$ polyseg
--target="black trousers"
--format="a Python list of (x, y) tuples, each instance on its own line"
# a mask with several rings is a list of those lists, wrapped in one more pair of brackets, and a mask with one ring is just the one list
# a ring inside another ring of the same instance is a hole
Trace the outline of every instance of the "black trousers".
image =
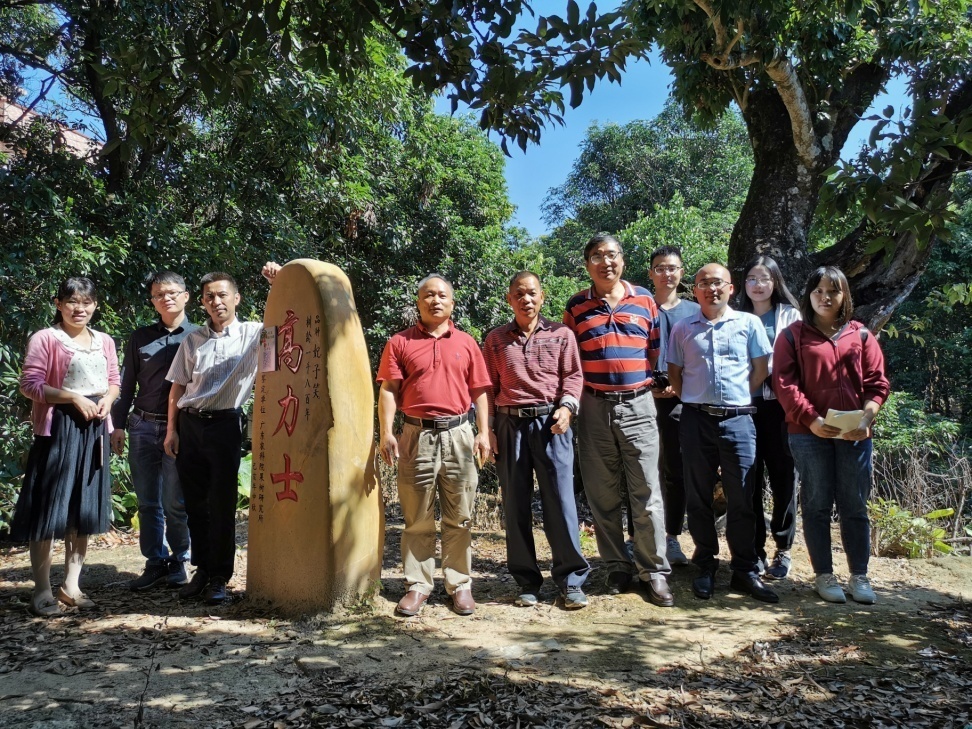
[(679, 424), (681, 400), (676, 397), (655, 399), (660, 446), (659, 461), (659, 474), (663, 492), (666, 534), (676, 536), (682, 533), (686, 510), (686, 498), (681, 447), (679, 431)]
[(757, 558), (754, 546), (753, 480), (753, 466), (755, 459), (755, 430), (751, 416), (717, 417), (683, 405), (680, 423), (687, 498), (687, 519), (689, 531), (696, 546), (692, 562), (705, 571), (716, 564), (719, 546), (712, 503), (714, 486), (719, 479), (719, 468), (727, 505), (726, 538), (731, 555), (732, 571), (757, 574)]
[(231, 414), (207, 418), (182, 412), (179, 417), (179, 450), (176, 463), (183, 491), (192, 547), (191, 563), (206, 572), (210, 578), (229, 580), (233, 575), (235, 560), (235, 526), (238, 474), (241, 457), (242, 433), (242, 416)]
[(777, 400), (766, 400), (760, 397), (753, 397), (753, 403), (758, 409), (753, 419), (756, 430), (756, 458), (754, 470), (753, 508), (756, 516), (755, 527), (755, 545), (758, 556), (765, 561), (768, 557), (765, 549), (767, 534), (763, 507), (764, 473), (768, 476), (773, 501), (770, 528), (777, 550), (790, 550), (793, 544), (796, 530), (796, 474), (794, 462), (789, 450), (787, 439), (784, 410)]

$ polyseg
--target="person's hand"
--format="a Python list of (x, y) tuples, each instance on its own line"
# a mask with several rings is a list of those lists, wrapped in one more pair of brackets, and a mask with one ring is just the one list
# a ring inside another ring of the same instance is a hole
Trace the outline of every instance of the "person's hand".
[(870, 426), (871, 422), (867, 415), (863, 416), (859, 425), (857, 428), (846, 432), (841, 435), (842, 439), (854, 441), (859, 441), (867, 439), (870, 434)]
[(178, 455), (179, 447), (179, 434), (175, 431), (171, 431), (166, 434), (163, 444), (165, 453), (171, 457), (175, 457)]
[(810, 426), (811, 432), (821, 438), (834, 438), (840, 435), (840, 429), (834, 426), (827, 425), (822, 417), (818, 417)]
[(491, 460), (495, 460), (495, 458), (498, 454), (498, 442), (494, 431), (491, 430), (489, 433), (489, 445), (492, 452)]
[(398, 442), (394, 435), (390, 434), (381, 438), (379, 448), (380, 455), (387, 465), (393, 466), (399, 457), (399, 451)]
[(564, 434), (570, 426), (571, 412), (567, 407), (562, 406), (553, 412), (553, 423), (551, 427), (551, 432), (554, 434)]
[(266, 263), (262, 269), (261, 273), (268, 282), (272, 284), (276, 276), (282, 268), (278, 263), (270, 261)]
[(490, 440), (487, 432), (481, 432), (476, 434), (474, 441), (474, 455), (478, 464), (483, 464), (490, 460), (492, 454), (492, 450), (490, 444)]
[(99, 412), (100, 404), (94, 402), (85, 396), (79, 395), (75, 395), (72, 402), (75, 407), (87, 421), (100, 417)]
[(656, 388), (652, 388), (651, 392), (653, 396), (657, 399), (665, 399), (675, 397), (675, 393), (672, 387), (670, 385), (664, 389)]
[(109, 440), (111, 449), (116, 455), (121, 456), (123, 455), (126, 441), (126, 430), (118, 428), (111, 433)]
[(107, 396), (100, 399), (97, 404), (98, 410), (98, 419), (104, 419), (108, 417), (110, 413), (111, 405), (113, 400)]

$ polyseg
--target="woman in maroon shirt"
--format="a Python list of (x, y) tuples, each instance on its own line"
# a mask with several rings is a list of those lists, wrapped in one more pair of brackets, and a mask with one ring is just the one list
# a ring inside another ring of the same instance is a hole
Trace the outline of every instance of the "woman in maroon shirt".
[[(845, 594), (833, 574), (830, 527), (833, 507), (837, 503), (842, 541), (850, 571), (849, 590), (854, 601), (870, 604), (876, 599), (867, 577), (870, 548), (870, 527), (867, 510), (872, 474), (871, 425), (890, 390), (884, 371), (884, 357), (876, 338), (858, 322), (851, 321), (853, 304), (846, 276), (836, 267), (820, 267), (809, 277), (801, 303), (802, 322), (791, 324), (775, 341), (773, 381), (775, 392), (786, 413), (789, 444), (801, 481), (801, 500), (805, 540), (814, 571), (816, 592), (827, 602), (846, 602)], [(861, 412), (857, 426), (844, 430), (824, 423), (828, 410)]]

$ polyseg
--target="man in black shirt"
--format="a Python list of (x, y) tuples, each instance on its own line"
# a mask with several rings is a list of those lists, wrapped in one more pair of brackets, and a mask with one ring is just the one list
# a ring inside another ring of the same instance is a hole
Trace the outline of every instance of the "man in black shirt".
[(124, 450), (127, 430), (130, 437), (129, 461), (133, 483), (137, 497), (141, 552), (147, 561), (143, 574), (129, 583), (130, 590), (146, 590), (162, 583), (181, 585), (188, 581), (185, 564), (189, 557), (190, 539), (182, 491), (174, 459), (164, 453), (163, 444), (166, 433), (168, 397), (171, 385), (165, 378), (174, 357), (183, 339), (198, 327), (186, 320), (185, 309), (190, 297), (184, 279), (172, 271), (163, 270), (154, 274), (149, 285), (150, 299), (160, 318), (157, 323), (137, 329), (128, 341), (124, 355), (121, 392), (112, 409), (112, 418), (115, 428), (111, 436), (112, 450), (120, 456)]

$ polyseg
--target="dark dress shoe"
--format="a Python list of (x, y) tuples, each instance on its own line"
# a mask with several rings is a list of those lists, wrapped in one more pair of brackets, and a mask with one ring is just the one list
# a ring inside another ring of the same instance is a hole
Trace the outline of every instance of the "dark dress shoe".
[(427, 600), (428, 596), (416, 590), (409, 590), (406, 594), (399, 602), (396, 608), (396, 613), (406, 617), (411, 617), (416, 615), (420, 612)]
[(191, 599), (199, 597), (205, 589), (209, 581), (209, 576), (203, 569), (197, 569), (191, 580), (177, 592), (180, 599)]
[(715, 579), (718, 567), (717, 566), (709, 569), (703, 569), (700, 575), (693, 580), (692, 585), (693, 594), (698, 598), (703, 599), (710, 599), (714, 593), (715, 589)]
[(457, 614), (465, 616), (472, 615), (476, 606), (472, 594), (471, 589), (458, 589), (452, 594), (453, 608)]
[(206, 604), (211, 605), (217, 605), (223, 603), (227, 597), (226, 581), (219, 578), (213, 578), (209, 583), (203, 593), (203, 598)]
[(758, 600), (769, 603), (779, 603), (779, 597), (774, 591), (765, 586), (758, 574), (739, 572), (733, 572), (730, 583), (730, 589), (748, 594)]
[(632, 579), (629, 573), (621, 571), (615, 571), (608, 574), (605, 583), (605, 590), (608, 595), (616, 595), (625, 592), (629, 587)]
[(674, 597), (671, 591), (666, 578), (664, 575), (653, 575), (649, 581), (641, 581), (644, 587), (648, 598), (651, 603), (660, 607), (670, 607), (674, 606)]

